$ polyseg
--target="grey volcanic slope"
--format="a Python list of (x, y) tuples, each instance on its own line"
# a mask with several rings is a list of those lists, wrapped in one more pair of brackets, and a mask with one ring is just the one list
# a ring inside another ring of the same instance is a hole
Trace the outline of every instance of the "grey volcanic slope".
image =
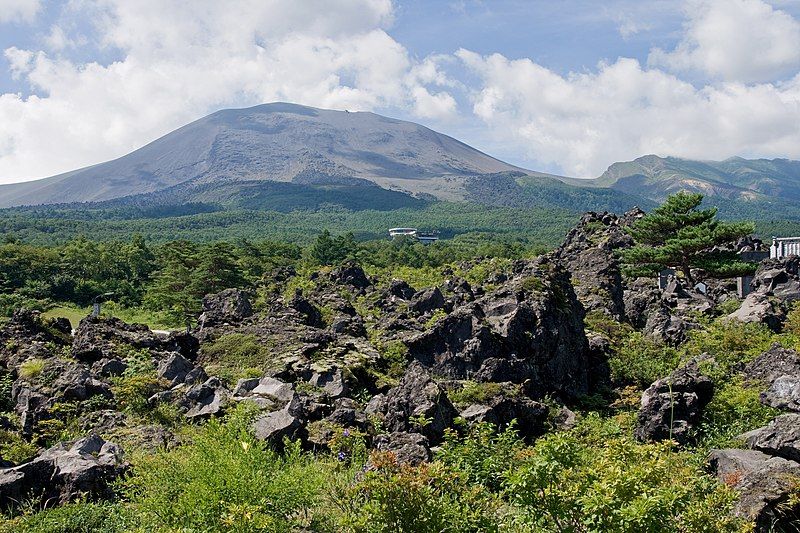
[(77, 202), (94, 202), (161, 191), (180, 184), (199, 186), (216, 182), (267, 180), (312, 185), (340, 184), (366, 179), (383, 187), (413, 193), (427, 193), (443, 199), (465, 199), (464, 177), (518, 170), (532, 176), (550, 176), (521, 169), (495, 159), (452, 138), (419, 125), (366, 112), (331, 111), (285, 103), (272, 103), (244, 109), (222, 110), (184, 126), (121, 158), (64, 174), (31, 182), (0, 186), (0, 207)]

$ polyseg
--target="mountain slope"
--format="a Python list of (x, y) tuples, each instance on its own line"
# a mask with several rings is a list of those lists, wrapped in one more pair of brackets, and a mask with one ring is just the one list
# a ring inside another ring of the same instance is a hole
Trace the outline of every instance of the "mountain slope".
[[(219, 111), (185, 126), (119, 159), (34, 182), (0, 186), (0, 207), (23, 205), (97, 201), (157, 192), (188, 182), (197, 186), (218, 182), (266, 180), (312, 185), (378, 185), (414, 193), (429, 193), (441, 198), (461, 199), (465, 195), (459, 176), (523, 170), (491, 157), (452, 138), (416, 124), (365, 112), (331, 111), (284, 103), (273, 103), (250, 108)], [(357, 180), (367, 180), (373, 183), (366, 184)]]
[(653, 155), (648, 155), (629, 162), (613, 163), (600, 178), (592, 180), (564, 180), (568, 183), (581, 186), (611, 188), (659, 202), (664, 200), (668, 195), (683, 190), (702, 193), (710, 197), (718, 197), (729, 200), (791, 202), (800, 200), (800, 162), (783, 159), (768, 160), (764, 159), (750, 160), (737, 157), (721, 161), (696, 161), (670, 157), (663, 158)]

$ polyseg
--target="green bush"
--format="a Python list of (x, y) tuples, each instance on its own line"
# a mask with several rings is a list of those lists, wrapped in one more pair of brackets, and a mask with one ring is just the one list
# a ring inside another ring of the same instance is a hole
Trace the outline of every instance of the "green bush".
[(520, 395), (521, 393), (519, 385), (510, 385), (501, 383), (489, 382), (485, 382), (465, 381), (460, 388), (454, 388), (448, 391), (448, 397), (455, 406), (462, 407), (466, 407), (474, 403), (484, 404), (493, 398), (502, 395), (513, 397)]
[[(652, 532), (706, 532), (743, 531), (743, 523), (729, 515), (736, 495), (704, 472), (699, 460), (690, 453), (673, 451), (668, 444), (640, 444), (628, 436), (604, 438), (601, 445), (580, 435), (584, 428), (574, 431), (551, 434), (539, 440), (528, 457), (519, 462), (509, 471), (505, 487), (507, 498), (516, 505), (528, 526), (535, 531), (577, 531)], [(597, 418), (590, 418), (585, 424), (599, 425)]]
[(294, 446), (289, 446), (285, 455), (281, 455), (254, 438), (248, 428), (255, 413), (250, 406), (243, 405), (234, 410), (224, 423), (214, 419), (191, 436), (191, 443), (177, 449), (142, 456), (135, 460), (135, 474), (123, 483), (123, 492), (129, 502), (138, 527), (143, 531), (170, 530), (216, 532), (231, 531), (243, 532), (258, 531), (324, 530), (329, 529), (330, 516), (321, 506), (326, 490), (327, 475), (332, 469), (327, 462), (302, 453)]
[(124, 375), (113, 380), (112, 387), (112, 391), (119, 407), (128, 410), (134, 414), (143, 415), (149, 413), (151, 409), (147, 401), (152, 395), (164, 389), (167, 384), (154, 375), (142, 374), (135, 374), (133, 375)]
[(620, 385), (631, 384), (645, 388), (655, 381), (666, 376), (679, 366), (680, 360), (680, 354), (674, 348), (655, 342), (639, 332), (632, 332), (620, 342), (617, 348), (609, 359), (609, 364), (613, 381)]
[(423, 464), (417, 467), (398, 465), (392, 453), (377, 453), (372, 456), (373, 469), (364, 473), (363, 478), (348, 489), (339, 493), (337, 502), (344, 511), (344, 525), (350, 530), (361, 533), (399, 533), (492, 532), (500, 530), (501, 518), (501, 501), (479, 485), (471, 485), (465, 477), (441, 463)]
[(46, 363), (43, 359), (37, 358), (30, 358), (20, 364), (18, 372), (20, 378), (27, 379), (29, 380), (37, 377), (42, 374)]
[(0, 457), (18, 464), (30, 459), (35, 456), (38, 450), (37, 446), (24, 440), (18, 433), (0, 428)]
[(735, 447), (740, 444), (735, 437), (743, 433), (768, 424), (773, 418), (779, 414), (778, 410), (764, 405), (760, 402), (759, 395), (762, 387), (756, 386), (745, 386), (740, 377), (731, 381), (718, 386), (711, 401), (704, 411), (702, 424), (699, 431), (700, 443), (705, 447), (723, 448), (728, 447)]
[(472, 426), (466, 436), (460, 437), (454, 430), (447, 430), (445, 441), (438, 452), (436, 458), (451, 469), (462, 474), (471, 483), (480, 484), (495, 492), (500, 491), (507, 472), (511, 470), (524, 453), (525, 445), (518, 435), (513, 425), (498, 433), (493, 425), (488, 423), (480, 423)]
[(703, 353), (709, 354), (714, 360), (713, 364), (704, 365), (703, 369), (716, 383), (720, 383), (731, 378), (732, 373), (738, 371), (742, 365), (751, 361), (759, 355), (770, 348), (776, 339), (771, 330), (763, 324), (755, 323), (745, 323), (735, 320), (718, 319), (704, 329), (691, 331), (687, 342), (682, 349), (687, 357), (693, 357)]
[(125, 531), (131, 531), (132, 524), (126, 524), (123, 513), (124, 509), (121, 505), (107, 502), (100, 503), (82, 502), (77, 502), (44, 510), (36, 514), (20, 517), (0, 523), (0, 532), (31, 533), (113, 533)]

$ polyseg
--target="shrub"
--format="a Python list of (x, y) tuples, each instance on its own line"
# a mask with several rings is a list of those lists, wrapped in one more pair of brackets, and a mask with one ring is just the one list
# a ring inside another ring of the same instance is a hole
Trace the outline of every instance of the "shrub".
[(689, 356), (695, 356), (703, 353), (707, 353), (714, 358), (714, 365), (704, 365), (703, 369), (717, 384), (730, 378), (732, 372), (738, 371), (740, 366), (751, 361), (769, 348), (775, 340), (774, 335), (765, 324), (751, 323), (743, 323), (739, 321), (721, 319), (714, 322), (704, 329), (691, 331), (688, 340), (682, 350)]
[(162, 390), (166, 384), (160, 380), (155, 375), (139, 374), (133, 375), (124, 375), (113, 380), (112, 391), (119, 407), (130, 411), (135, 414), (142, 415), (147, 414), (150, 410), (147, 400), (154, 394)]
[(14, 403), (12, 400), (12, 391), (14, 379), (11, 373), (4, 368), (0, 367), (0, 412), (8, 411), (14, 408)]
[[(581, 435), (584, 430), (551, 434), (538, 441), (529, 457), (515, 465), (507, 474), (506, 495), (519, 509), (528, 525), (536, 531), (584, 531), (647, 532), (698, 531), (707, 532), (742, 531), (742, 523), (729, 515), (735, 500), (735, 494), (704, 472), (699, 460), (687, 453), (671, 451), (669, 444), (640, 444), (627, 435), (605, 439), (599, 444)], [(587, 424), (598, 425), (597, 419), (591, 419)]]
[(609, 359), (609, 363), (613, 382), (620, 384), (632, 384), (644, 388), (648, 386), (653, 382), (668, 375), (679, 365), (680, 356), (677, 350), (666, 345), (657, 343), (638, 332), (632, 332), (620, 342), (618, 347)]
[(31, 358), (20, 364), (18, 373), (21, 378), (30, 380), (41, 375), (45, 367), (46, 361), (39, 358)]
[(330, 469), (326, 462), (301, 453), (297, 446), (288, 446), (286, 455), (280, 455), (253, 437), (248, 428), (255, 413), (249, 405), (240, 405), (223, 421), (213, 420), (192, 435), (191, 443), (175, 450), (142, 456), (136, 462), (135, 474), (123, 483), (123, 492), (129, 500), (138, 526), (142, 531), (167, 530), (204, 531), (266, 531), (315, 530), (325, 529), (329, 519), (319, 506), (326, 491), (326, 475)]
[(106, 502), (100, 503), (85, 502), (81, 501), (45, 510), (32, 515), (20, 517), (0, 524), (0, 532), (33, 533), (113, 533), (131, 530), (131, 524), (126, 524), (124, 517), (124, 509), (121, 505)]
[(423, 464), (416, 467), (397, 464), (392, 453), (376, 453), (371, 457), (375, 468), (364, 473), (363, 478), (352, 486), (339, 494), (337, 500), (344, 513), (344, 525), (356, 532), (394, 533), (486, 532), (499, 531), (501, 519), (500, 513), (501, 501), (479, 485), (470, 485), (466, 478), (441, 463)]
[(525, 447), (523, 442), (519, 437), (513, 425), (498, 433), (493, 425), (488, 423), (479, 423), (472, 426), (465, 437), (459, 437), (457, 433), (449, 428), (446, 432), (445, 442), (437, 453), (437, 459), (450, 468), (462, 474), (471, 483), (477, 483), (493, 491), (500, 491), (504, 477), (524, 453)]
[(761, 387), (744, 385), (740, 377), (717, 388), (711, 401), (704, 410), (703, 419), (700, 429), (700, 442), (706, 447), (735, 447), (738, 443), (736, 437), (745, 432), (768, 424), (773, 418), (779, 414), (778, 410), (764, 405), (760, 402), (759, 397)]
[(511, 397), (520, 395), (521, 391), (518, 385), (509, 385), (501, 383), (465, 381), (460, 388), (455, 388), (448, 391), (448, 397), (454, 405), (461, 407), (465, 407), (475, 403), (484, 404), (492, 398), (504, 394)]
[(0, 428), (0, 457), (18, 464), (34, 457), (38, 450), (37, 446), (24, 440), (18, 433)]

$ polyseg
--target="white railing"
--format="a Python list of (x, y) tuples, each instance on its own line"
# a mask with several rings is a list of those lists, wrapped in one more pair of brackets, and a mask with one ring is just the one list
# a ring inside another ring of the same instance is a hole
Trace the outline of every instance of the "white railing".
[(780, 258), (792, 255), (800, 255), (800, 237), (777, 238), (773, 237), (773, 242), (770, 248), (770, 258)]

